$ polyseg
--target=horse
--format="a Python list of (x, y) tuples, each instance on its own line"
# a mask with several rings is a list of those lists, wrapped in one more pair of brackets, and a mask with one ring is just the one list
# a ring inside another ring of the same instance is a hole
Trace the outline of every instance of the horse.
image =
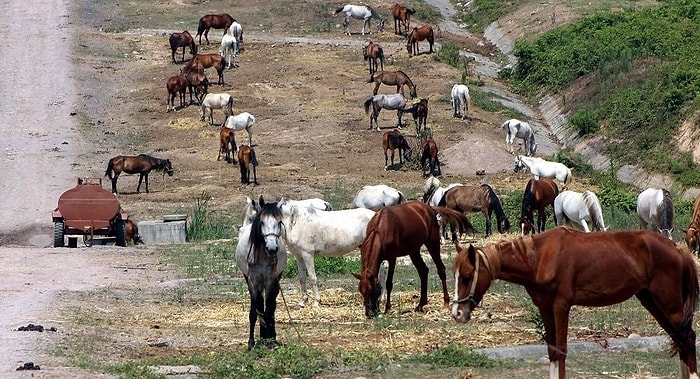
[(428, 99), (422, 97), (419, 102), (414, 104), (411, 108), (405, 110), (412, 114), (413, 119), (416, 124), (417, 130), (420, 131), (422, 125), (424, 129), (427, 127), (428, 103)]
[(217, 84), (224, 85), (224, 80), (223, 73), (227, 63), (225, 59), (221, 54), (215, 53), (209, 54), (197, 54), (183, 67), (182, 72), (186, 74), (194, 70), (202, 72), (204, 69), (212, 67), (216, 70), (218, 76), (218, 80)]
[(414, 27), (410, 33), (407, 38), (406, 47), (408, 52), (409, 58), (413, 55), (419, 55), (418, 41), (428, 40), (430, 51), (427, 53), (431, 54), (433, 53), (434, 37), (433, 28), (429, 25), (423, 25), (419, 27)]
[(223, 57), (226, 62), (226, 67), (227, 69), (239, 67), (235, 62), (235, 57), (237, 53), (238, 49), (238, 42), (236, 37), (226, 34), (222, 37), (221, 46), (219, 50), (219, 54)]
[(404, 194), (396, 189), (388, 186), (380, 184), (381, 185), (365, 185), (356, 195), (352, 203), (353, 208), (367, 208), (375, 211), (383, 207), (400, 204), (406, 201)]
[(399, 150), (400, 165), (403, 165), (403, 159), (410, 160), (411, 156), (411, 148), (403, 135), (398, 130), (394, 129), (394, 130), (385, 132), (383, 135), (383, 147), (385, 158), (385, 170), (388, 169), (388, 156), (387, 151), (391, 149), (391, 165), (394, 166), (394, 162), (395, 150)]
[(426, 181), (423, 190), (424, 194), (422, 200), (426, 203), (432, 206), (438, 206), (444, 195), (446, 191), (450, 189), (459, 186), (464, 185), (460, 183), (451, 183), (446, 187), (442, 187), (439, 179), (431, 175), (426, 179)]
[(246, 184), (250, 184), (250, 173), (252, 167), (253, 177), (254, 177), (253, 184), (258, 186), (256, 167), (258, 166), (258, 162), (256, 157), (255, 150), (251, 147), (246, 145), (242, 145), (238, 150), (237, 154), (239, 162), (238, 161), (241, 175), (241, 183)]
[(236, 41), (235, 47), (234, 54), (238, 54), (242, 48), (241, 46), (243, 42), (243, 32), (242, 25), (235, 20), (232, 23), (229, 28), (229, 35), (235, 37)]
[(369, 62), (369, 69), (370, 75), (377, 71), (378, 61), (381, 65), (381, 69), (383, 70), (384, 60), (384, 53), (382, 47), (378, 44), (371, 41), (365, 46), (363, 46), (363, 54), (364, 60)]
[[(459, 117), (461, 118), (468, 117), (470, 111), (472, 107), (471, 102), (468, 86), (461, 84), (456, 84), (452, 86), (451, 95), (451, 99), (453, 110), (453, 117)], [(461, 109), (464, 108), (464, 115), (461, 114)]]
[(369, 222), (366, 229), (366, 236), (360, 248), (361, 274), (352, 273), (359, 281), (358, 289), (363, 298), (366, 318), (377, 317), (381, 290), (378, 275), (380, 266), (383, 261), (388, 261), (388, 269), (386, 283), (386, 300), (384, 313), (388, 314), (391, 309), (391, 296), (393, 278), (397, 257), (408, 255), (419, 273), (421, 295), (415, 311), (423, 313), (423, 307), (427, 304), (428, 268), (421, 256), (421, 246), (425, 245), (433, 261), (442, 284), (442, 289), (445, 305), (450, 302), (446, 282), (446, 270), (440, 255), (440, 228), (438, 222), (438, 215), (463, 226), (468, 222), (463, 214), (443, 207), (431, 207), (421, 201), (411, 201), (405, 203), (380, 209)]
[(402, 34), (402, 26), (404, 27), (404, 31), (407, 35), (410, 28), (410, 21), (411, 15), (415, 14), (415, 9), (404, 6), (397, 4), (395, 4), (392, 9), (392, 13), (394, 20), (395, 34)]
[(698, 195), (694, 203), (693, 210), (690, 223), (687, 229), (682, 229), (684, 236), (685, 241), (690, 251), (696, 252), (698, 250), (700, 238), (700, 195)]
[(130, 219), (124, 220), (125, 230), (125, 238), (126, 242), (131, 241), (133, 245), (145, 244), (141, 237), (140, 237), (137, 224)]
[(617, 304), (635, 296), (670, 336), (673, 351), (679, 353), (682, 378), (697, 378), (695, 336), (693, 319), (699, 293), (696, 264), (688, 252), (678, 248), (671, 241), (657, 233), (645, 230), (631, 230), (600, 233), (585, 233), (561, 226), (538, 234), (479, 248), (472, 245), (465, 249), (455, 243), (458, 252), (453, 265), (455, 289), (451, 315), (460, 324), (470, 320), (472, 311), (477, 307), (492, 283), (499, 279), (524, 286), (532, 301), (539, 310), (545, 329), (544, 335), (550, 363), (550, 378), (566, 378), (567, 334), (571, 307), (576, 305), (595, 307)]
[(249, 332), (248, 349), (251, 350), (256, 345), (254, 332), (256, 321), (260, 319), (260, 337), (264, 345), (268, 347), (277, 346), (275, 324), (276, 300), (280, 290), (280, 280), (287, 263), (288, 256), (283, 241), (285, 231), (281, 224), (282, 217), (277, 203), (266, 203), (261, 195), (259, 201), (259, 207), (251, 223), (244, 226), (239, 230), (239, 238), (236, 249), (236, 262), (245, 279), (251, 299), (250, 305), (249, 318), (250, 327)]
[(404, 93), (403, 87), (408, 85), (411, 100), (417, 98), (417, 87), (408, 76), (402, 71), (385, 71), (377, 71), (371, 74), (367, 82), (368, 83), (375, 83), (375, 87), (373, 91), (373, 95), (377, 95), (380, 84), (392, 85), (396, 85), (396, 93), (400, 92), (403, 97)]
[[(438, 157), (438, 147), (436, 143), (433, 138), (427, 138), (422, 144), (420, 149), (422, 152), (421, 159), (421, 163), (422, 173), (423, 177), (432, 176), (441, 176), (441, 170), (440, 163)], [(426, 162), (428, 163), (429, 173), (426, 173)]]
[(344, 6), (337, 8), (333, 15), (335, 17), (341, 13), (345, 14), (343, 23), (345, 34), (350, 35), (349, 26), (350, 17), (351, 18), (364, 21), (362, 31), (363, 36), (365, 33), (365, 28), (371, 35), (370, 19), (377, 19), (377, 31), (383, 31), (384, 27), (384, 20), (375, 9), (366, 5), (354, 5), (348, 4)]
[(175, 32), (170, 35), (169, 40), (172, 55), (172, 59), (173, 63), (177, 63), (175, 59), (175, 54), (178, 48), (182, 47), (182, 60), (184, 63), (185, 48), (189, 47), (191, 55), (197, 54), (197, 46), (196, 46), (193, 38), (189, 32), (186, 30), (182, 32)]
[(231, 15), (224, 13), (222, 14), (209, 14), (202, 16), (199, 20), (198, 25), (198, 29), (197, 33), (195, 37), (199, 36), (199, 44), (202, 44), (201, 38), (203, 33), (207, 44), (210, 44), (208, 37), (209, 30), (212, 28), (215, 29), (224, 29), (224, 35), (235, 20)]
[(200, 112), (200, 121), (205, 121), (205, 119), (208, 115), (209, 121), (209, 125), (214, 125), (213, 110), (217, 108), (223, 111), (225, 118), (222, 127), (226, 122), (227, 118), (233, 114), (233, 106), (234, 100), (233, 96), (227, 93), (208, 93), (202, 98)]
[(491, 186), (485, 184), (474, 186), (457, 186), (447, 191), (440, 202), (438, 206), (445, 206), (463, 213), (480, 212), (484, 215), (485, 219), (486, 230), (485, 235), (487, 236), (491, 235), (491, 216), (495, 211), (497, 220), (497, 229), (501, 234), (509, 232), (510, 223), (508, 218), (504, 211), (500, 200)]
[(166, 85), (167, 90), (168, 94), (166, 112), (168, 112), (171, 110), (176, 111), (174, 104), (175, 97), (179, 94), (180, 104), (180, 108), (184, 107), (186, 93), (188, 86), (188, 82), (186, 77), (183, 73), (178, 75), (172, 76), (167, 80)]
[(235, 131), (222, 125), (220, 129), (220, 134), (219, 153), (217, 157), (217, 161), (219, 161), (223, 152), (226, 162), (235, 164), (236, 162), (235, 157), (233, 157), (232, 152), (235, 153), (238, 149), (235, 140)]
[(646, 229), (649, 224), (656, 230), (671, 240), (673, 240), (672, 236), (674, 215), (674, 210), (672, 198), (668, 190), (659, 188), (648, 188), (639, 194), (637, 198), (637, 214), (640, 224), (640, 229)]
[(232, 115), (227, 118), (224, 124), (225, 127), (231, 129), (235, 131), (239, 131), (244, 130), (247, 132), (249, 141), (248, 145), (252, 147), (252, 127), (255, 123), (256, 119), (253, 115), (247, 112), (242, 112), (237, 115)]
[(370, 114), (370, 124), (368, 130), (372, 129), (373, 120), (377, 131), (380, 131), (377, 120), (381, 109), (397, 110), (398, 123), (397, 125), (398, 129), (401, 129), (402, 122), (401, 120), (407, 100), (404, 96), (399, 93), (394, 94), (379, 94), (368, 98), (364, 103), (364, 107), (366, 114), (369, 114), (369, 109), (371, 104), (373, 111), (371, 116)]
[(207, 94), (210, 84), (207, 77), (204, 75), (203, 71), (195, 70), (189, 72), (184, 74), (187, 81), (187, 86), (189, 91), (190, 99), (190, 105), (192, 102), (192, 97), (193, 91), (199, 105), (200, 103), (201, 105), (203, 97)]
[(566, 221), (571, 221), (583, 228), (584, 232), (591, 232), (587, 222), (591, 222), (595, 230), (600, 231), (606, 231), (601, 207), (598, 199), (595, 193), (588, 191), (581, 193), (568, 190), (564, 190), (557, 195), (553, 203), (554, 207), (555, 221), (557, 225), (562, 225)]
[(145, 183), (146, 193), (149, 193), (149, 182), (148, 178), (149, 174), (152, 170), (159, 170), (163, 171), (163, 175), (167, 174), (173, 177), (173, 169), (171, 161), (168, 159), (157, 158), (144, 154), (140, 154), (136, 156), (116, 156), (110, 159), (105, 172), (105, 176), (111, 180), (112, 186), (112, 193), (118, 194), (117, 187), (117, 179), (122, 172), (129, 174), (139, 174), (139, 180), (136, 192), (139, 193), (142, 182), (145, 177)]
[(572, 172), (568, 167), (561, 163), (548, 161), (538, 157), (528, 157), (520, 155), (516, 155), (515, 161), (514, 172), (518, 172), (524, 168), (529, 169), (534, 179), (547, 178), (555, 179), (561, 183), (564, 188), (572, 181)]
[(535, 141), (535, 134), (529, 123), (524, 122), (516, 119), (511, 119), (504, 122), (502, 126), (506, 131), (506, 136), (505, 138), (507, 151), (514, 155), (513, 146), (515, 137), (523, 139), (525, 151), (527, 156), (531, 156), (535, 154), (537, 148), (537, 144)]
[(546, 223), (546, 207), (551, 206), (554, 210), (554, 200), (559, 193), (558, 185), (551, 179), (545, 177), (540, 179), (530, 179), (525, 188), (522, 201), (521, 212), (521, 235), (534, 234), (535, 232), (534, 211), (536, 210), (538, 214), (537, 227), (536, 229), (537, 233), (544, 231)]
[[(331, 203), (319, 198), (308, 198), (310, 199), (296, 200), (284, 199), (287, 204), (302, 207), (312, 208), (321, 211), (332, 211), (333, 209)], [(246, 203), (243, 207), (241, 217), (242, 223), (241, 227), (251, 224), (259, 208), (258, 204), (254, 200), (247, 196), (246, 197)]]

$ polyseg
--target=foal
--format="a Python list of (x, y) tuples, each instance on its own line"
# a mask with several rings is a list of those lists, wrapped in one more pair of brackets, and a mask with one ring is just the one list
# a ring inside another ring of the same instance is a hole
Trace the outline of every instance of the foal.
[(368, 45), (363, 47), (363, 56), (365, 61), (369, 61), (369, 69), (370, 75), (377, 71), (378, 60), (381, 65), (382, 72), (384, 68), (383, 66), (384, 62), (384, 55), (382, 47), (378, 44), (370, 41)]
[(232, 156), (232, 152), (234, 153), (238, 150), (236, 145), (235, 138), (235, 130), (222, 126), (220, 129), (220, 143), (219, 154), (217, 158), (219, 162), (222, 152), (225, 156), (226, 162), (236, 164), (235, 157)]
[(258, 185), (256, 169), (258, 163), (254, 149), (251, 147), (246, 145), (242, 145), (238, 150), (238, 154), (239, 165), (241, 176), (241, 183), (246, 184), (250, 184), (250, 172), (252, 166), (252, 170), (254, 178), (253, 184)]
[(404, 6), (397, 4), (395, 4), (392, 9), (392, 13), (394, 20), (395, 34), (402, 34), (402, 25), (404, 28), (404, 33), (408, 34), (410, 27), (410, 19), (412, 14), (415, 14), (415, 9)]
[(403, 165), (403, 158), (409, 160), (411, 156), (411, 148), (403, 135), (398, 130), (394, 129), (394, 130), (385, 132), (383, 135), (383, 146), (385, 158), (385, 170), (388, 170), (388, 157), (387, 150), (391, 149), (391, 162), (393, 168), (394, 162), (395, 150), (398, 149), (399, 153), (400, 164)]
[[(438, 147), (436, 143), (433, 138), (429, 138), (422, 143), (421, 149), (422, 153), (421, 160), (421, 164), (423, 177), (431, 176), (432, 175), (436, 176), (440, 176), (441, 172), (440, 163), (438, 157)], [(428, 162), (430, 172), (426, 175), (426, 162)]]
[(184, 74), (180, 74), (170, 77), (167, 81), (166, 86), (168, 93), (168, 104), (166, 110), (168, 113), (171, 109), (175, 111), (174, 101), (177, 94), (179, 94), (180, 102), (180, 108), (184, 107), (186, 93), (188, 85), (187, 79)]

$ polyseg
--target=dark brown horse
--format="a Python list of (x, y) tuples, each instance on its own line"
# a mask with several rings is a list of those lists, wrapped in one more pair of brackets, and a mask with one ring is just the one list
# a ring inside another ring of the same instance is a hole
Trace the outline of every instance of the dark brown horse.
[(360, 280), (358, 289), (364, 300), (365, 313), (368, 318), (375, 317), (379, 311), (379, 299), (381, 292), (381, 286), (378, 279), (379, 269), (383, 261), (388, 261), (388, 270), (386, 280), (386, 295), (385, 314), (391, 310), (391, 295), (393, 278), (397, 257), (408, 255), (418, 272), (421, 284), (421, 293), (419, 303), (414, 310), (422, 312), (427, 303), (428, 269), (421, 256), (421, 246), (425, 245), (435, 265), (442, 284), (445, 306), (450, 301), (447, 289), (445, 267), (440, 256), (440, 228), (437, 218), (438, 213), (443, 218), (460, 225), (460, 231), (469, 223), (464, 214), (442, 207), (432, 207), (420, 201), (410, 201), (396, 205), (379, 209), (367, 225), (367, 234), (361, 246), (361, 274), (352, 274)]
[(377, 71), (378, 67), (378, 61), (381, 66), (382, 71), (383, 69), (384, 59), (384, 55), (382, 47), (378, 44), (370, 41), (368, 45), (363, 47), (363, 54), (364, 60), (369, 62), (369, 69), (370, 75)]
[(223, 73), (226, 66), (226, 61), (219, 53), (212, 53), (210, 54), (197, 54), (183, 67), (182, 72), (186, 74), (193, 71), (203, 72), (203, 70), (212, 67), (215, 69), (218, 75), (218, 80), (217, 84), (224, 85), (224, 80)]
[(184, 74), (180, 74), (170, 77), (167, 81), (166, 86), (168, 93), (167, 105), (166, 112), (168, 112), (172, 109), (174, 112), (176, 109), (174, 103), (175, 98), (179, 93), (180, 103), (180, 108), (184, 108), (186, 92), (188, 87), (188, 82), (186, 77)]
[(408, 85), (410, 92), (410, 98), (413, 99), (417, 97), (417, 87), (408, 76), (402, 71), (383, 71), (383, 70), (372, 73), (367, 83), (375, 83), (373, 94), (376, 95), (381, 84), (390, 85), (396, 85), (396, 92), (404, 95), (403, 87)]
[(210, 14), (203, 16), (199, 19), (197, 35), (195, 37), (199, 36), (199, 44), (201, 45), (202, 41), (201, 40), (202, 34), (203, 34), (208, 45), (209, 44), (208, 35), (210, 29), (224, 29), (224, 34), (226, 33), (231, 25), (235, 20), (231, 15), (224, 13), (219, 15)]
[(399, 153), (400, 165), (403, 165), (403, 159), (410, 160), (411, 154), (411, 148), (403, 135), (398, 130), (394, 129), (395, 130), (388, 131), (383, 134), (383, 146), (385, 158), (385, 170), (388, 169), (388, 156), (387, 151), (391, 149), (391, 165), (394, 166), (394, 162), (395, 150), (398, 149)]
[(256, 168), (258, 165), (255, 152), (253, 148), (247, 145), (242, 145), (239, 149), (237, 155), (238, 155), (239, 165), (241, 176), (241, 183), (246, 184), (250, 184), (250, 173), (252, 169), (254, 179), (253, 182), (254, 185), (258, 185)]
[(546, 223), (546, 208), (552, 206), (552, 212), (554, 212), (554, 200), (559, 193), (558, 185), (552, 179), (546, 178), (530, 179), (527, 184), (523, 196), (521, 211), (521, 233), (523, 236), (535, 232), (534, 211), (536, 210), (538, 214), (538, 220), (536, 229), (537, 233), (544, 231)]
[(208, 79), (202, 72), (198, 70), (194, 70), (186, 74), (187, 85), (189, 90), (190, 100), (190, 105), (192, 102), (192, 96), (194, 91), (195, 98), (197, 99), (197, 103), (201, 105), (202, 100), (208, 91), (209, 83)]
[(500, 279), (524, 286), (540, 313), (544, 325), (551, 377), (566, 378), (567, 337), (570, 309), (575, 305), (594, 307), (617, 304), (635, 296), (670, 336), (673, 350), (680, 357), (682, 378), (697, 378), (696, 335), (693, 329), (693, 320), (699, 293), (696, 264), (687, 250), (677, 248), (672, 241), (656, 232), (641, 230), (585, 233), (561, 226), (541, 233), (480, 248), (470, 245), (466, 250), (455, 244), (458, 252), (453, 268), (456, 290), (451, 313), (456, 322), (467, 322), (493, 281)]
[(410, 23), (411, 15), (415, 14), (415, 9), (404, 6), (397, 4), (395, 4), (392, 9), (392, 13), (394, 20), (395, 34), (402, 34), (402, 25), (404, 30), (403, 33), (408, 34), (410, 27)]
[(163, 175), (167, 174), (173, 176), (173, 168), (170, 160), (152, 157), (145, 154), (141, 154), (137, 156), (118, 156), (114, 157), (109, 160), (105, 174), (112, 182), (112, 192), (117, 194), (117, 179), (122, 172), (129, 174), (140, 174), (137, 190), (138, 194), (143, 180), (145, 177), (145, 183), (146, 193), (149, 193), (149, 182), (148, 178), (149, 174), (152, 170), (159, 170), (163, 171)]
[(700, 195), (698, 195), (695, 201), (692, 214), (691, 221), (687, 229), (680, 229), (685, 235), (684, 239), (689, 249), (693, 252), (697, 252), (700, 245)]
[(445, 206), (465, 213), (480, 212), (484, 215), (486, 227), (486, 236), (491, 235), (491, 215), (495, 211), (497, 220), (497, 228), (500, 234), (508, 232), (510, 225), (509, 220), (502, 207), (502, 203), (490, 185), (485, 184), (475, 186), (457, 186), (447, 191), (438, 205)]
[(172, 54), (172, 59), (173, 63), (177, 63), (175, 59), (175, 54), (178, 48), (182, 47), (182, 60), (184, 63), (185, 48), (189, 47), (191, 55), (197, 54), (197, 46), (196, 46), (193, 38), (189, 32), (186, 30), (180, 33), (176, 32), (172, 33), (169, 38), (169, 41)]
[[(433, 138), (428, 138), (422, 143), (421, 148), (422, 155), (421, 156), (421, 161), (422, 173), (423, 177), (427, 177), (431, 175), (436, 176), (441, 176), (441, 169), (439, 160), (438, 155), (438, 147), (436, 143)], [(429, 172), (426, 173), (426, 163), (428, 163)]]
[(226, 162), (235, 164), (236, 162), (235, 158), (232, 153), (235, 153), (237, 150), (235, 139), (235, 130), (224, 126), (220, 128), (220, 144), (219, 153), (217, 159), (219, 161), (223, 152)]
[(429, 25), (423, 25), (419, 27), (414, 27), (410, 34), (408, 36), (406, 45), (409, 57), (413, 55), (418, 55), (419, 51), (418, 42), (420, 41), (427, 40), (430, 47), (429, 54), (433, 54), (434, 37), (433, 28)]
[(415, 123), (416, 121), (417, 130), (420, 131), (421, 127), (426, 128), (427, 124), (428, 108), (428, 99), (422, 97), (419, 102), (415, 104), (410, 108), (405, 111), (412, 113), (413, 119)]

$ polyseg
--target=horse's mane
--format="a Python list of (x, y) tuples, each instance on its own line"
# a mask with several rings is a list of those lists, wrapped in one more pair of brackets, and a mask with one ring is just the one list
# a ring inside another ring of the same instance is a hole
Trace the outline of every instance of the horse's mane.
[(380, 21), (384, 21), (383, 19), (375, 9), (369, 6), (366, 6), (370, 11), (372, 15), (372, 17), (379, 20)]
[(399, 73), (404, 76), (412, 88), (414, 86), (413, 82), (407, 74), (401, 70), (397, 70), (397, 73)]
[[(374, 244), (376, 239), (382, 239), (378, 229), (379, 219), (380, 210), (376, 212), (375, 217), (371, 218), (367, 225), (367, 231), (366, 236), (360, 247), (361, 252), (367, 252), (360, 255), (361, 270), (371, 273), (374, 266), (379, 267), (380, 262), (376, 258), (376, 257), (371, 257), (367, 250), (371, 249)], [(376, 260), (371, 262), (371, 258)], [(380, 242), (379, 246), (382, 246)], [(379, 252), (380, 256), (381, 252)]]
[(527, 183), (523, 197), (522, 204), (521, 217), (527, 216), (528, 220), (531, 218), (534, 201), (534, 194), (532, 191), (532, 183), (535, 181), (532, 179)]
[(592, 222), (596, 229), (602, 231), (606, 230), (602, 214), (602, 210), (596, 195), (590, 191), (585, 191), (582, 196), (583, 197), (583, 201), (588, 210), (591, 217)]
[(659, 222), (661, 229), (672, 229), (673, 227), (674, 211), (672, 199), (670, 193), (667, 189), (662, 189), (663, 193), (663, 198), (662, 202), (658, 205)]
[(491, 206), (495, 212), (499, 223), (499, 225), (501, 220), (505, 220), (506, 228), (509, 228), (509, 222), (507, 217), (502, 207), (500, 200), (490, 185), (486, 184), (482, 184), (482, 188), (486, 191), (486, 194), (489, 198)]

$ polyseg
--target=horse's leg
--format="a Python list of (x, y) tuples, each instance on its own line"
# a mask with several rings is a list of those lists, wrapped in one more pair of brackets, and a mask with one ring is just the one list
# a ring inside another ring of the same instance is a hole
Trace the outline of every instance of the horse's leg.
[[(547, 351), (550, 362), (550, 379), (565, 379), (565, 366), (564, 361), (566, 357), (566, 349), (567, 351), (566, 339), (568, 324), (569, 309), (564, 305), (558, 307), (555, 305), (538, 306), (545, 330), (545, 341), (547, 344)], [(560, 337), (563, 333), (563, 339)]]
[(489, 211), (487, 210), (482, 210), (482, 212), (485, 218), (486, 235), (487, 237), (492, 234), (491, 225), (491, 216)]
[(304, 257), (305, 263), (306, 268), (307, 266), (307, 275), (310, 281), (312, 287), (314, 299), (313, 307), (320, 307), (320, 296), (317, 281), (317, 277), (315, 269), (314, 259), (314, 255), (310, 254), (306, 254)]
[(140, 193), (140, 187), (142, 183), (142, 181), (144, 177), (144, 173), (140, 173), (139, 180), (137, 187), (137, 193)]
[(248, 350), (251, 350), (255, 345), (255, 325), (258, 317), (256, 307), (256, 300), (257, 296), (252, 293), (250, 294), (251, 298), (249, 314), (249, 331)]
[(450, 298), (447, 287), (446, 280), (446, 268), (441, 258), (440, 254), (440, 250), (439, 225), (437, 230), (434, 233), (438, 235), (434, 236), (425, 244), (434, 263), (439, 277), (441, 281), (443, 293), (444, 305), (447, 307), (450, 303)]
[(387, 150), (389, 149), (384, 149), (385, 161), (385, 169), (389, 168), (388, 167), (388, 157)]
[(275, 323), (275, 316), (277, 299), (280, 289), (279, 278), (274, 278), (268, 284), (265, 289), (264, 310), (263, 316), (265, 332), (265, 344), (269, 347), (273, 347), (277, 345)]
[(391, 149), (391, 161), (393, 167), (394, 165), (395, 149)]
[(117, 194), (118, 194), (117, 187), (117, 181), (119, 174), (120, 173), (115, 172), (113, 177), (111, 181), (112, 183), (112, 193)]
[(259, 184), (257, 180), (257, 172), (256, 165), (252, 163), (254, 180), (253, 183), (254, 185), (258, 185)]
[(377, 96), (378, 90), (381, 84), (381, 80), (377, 80), (379, 81), (376, 81), (374, 90), (373, 91), (373, 95)]
[[(209, 27), (207, 27), (204, 32), (204, 36), (207, 43), (209, 45), (210, 43), (208, 39), (208, 37)], [(200, 46), (201, 44), (201, 35), (200, 37)]]
[(298, 269), (298, 277), (300, 285), (302, 297), (298, 304), (300, 307), (304, 307), (306, 302), (308, 298), (306, 282), (307, 274), (307, 268), (306, 270), (307, 265), (304, 260), (301, 252), (296, 252), (292, 252), (296, 260)]
[(398, 109), (397, 111), (398, 121), (398, 129), (402, 129), (402, 119), (401, 121), (404, 112), (403, 111), (402, 109)]
[(393, 279), (396, 263), (396, 257), (387, 259), (388, 263), (388, 268), (385, 287), (386, 287), (386, 298), (385, 309), (384, 313), (387, 314), (390, 312), (391, 306), (391, 292), (393, 288)]
[(579, 223), (584, 230), (586, 232), (590, 232), (590, 229), (587, 224), (586, 220), (582, 219), (578, 221), (580, 222)]
[(538, 214), (538, 225), (537, 229), (538, 233), (544, 231), (546, 226), (546, 210), (543, 208), (537, 210)]
[(421, 257), (420, 253), (420, 249), (412, 252), (409, 255), (409, 256), (413, 264), (417, 269), (420, 280), (420, 297), (419, 302), (414, 311), (420, 312), (424, 312), (423, 308), (428, 302), (427, 298), (428, 276), (429, 269)]
[(251, 126), (246, 127), (246, 129), (249, 139), (249, 147), (253, 147), (252, 142), (252, 133)]

